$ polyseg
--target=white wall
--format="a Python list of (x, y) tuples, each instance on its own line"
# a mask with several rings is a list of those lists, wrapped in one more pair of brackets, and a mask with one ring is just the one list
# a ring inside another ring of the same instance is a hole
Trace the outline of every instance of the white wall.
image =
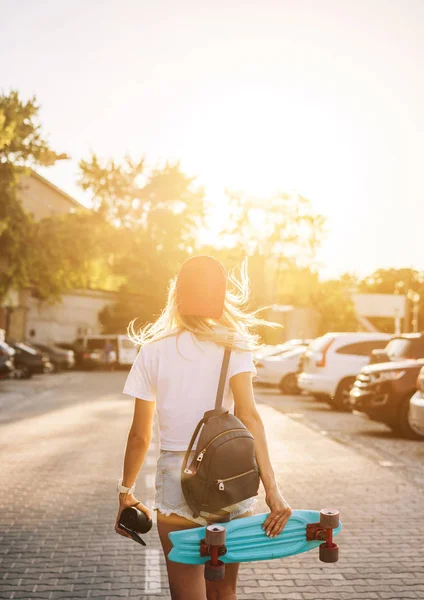
[[(25, 332), (25, 338), (31, 341), (48, 343), (57, 342), (72, 342), (77, 337), (89, 333), (101, 333), (101, 326), (98, 320), (98, 314), (105, 305), (112, 304), (116, 299), (116, 295), (111, 292), (80, 291), (64, 294), (61, 302), (53, 305), (29, 296), (26, 302), (27, 310)], [(31, 330), (35, 330), (35, 336), (30, 335)]]

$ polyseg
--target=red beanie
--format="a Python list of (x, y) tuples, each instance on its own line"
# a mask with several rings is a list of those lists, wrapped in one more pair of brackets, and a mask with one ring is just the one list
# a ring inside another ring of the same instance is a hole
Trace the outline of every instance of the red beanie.
[(223, 313), (226, 290), (226, 272), (224, 266), (217, 260), (211, 256), (201, 255), (190, 258), (183, 263), (177, 277), (176, 288), (178, 309), (181, 315), (199, 316), (219, 319)]

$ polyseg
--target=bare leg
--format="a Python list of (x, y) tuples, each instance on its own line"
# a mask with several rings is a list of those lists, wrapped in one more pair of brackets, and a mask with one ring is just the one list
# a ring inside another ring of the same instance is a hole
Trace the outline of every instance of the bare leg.
[(169, 561), (168, 554), (172, 548), (172, 544), (168, 537), (168, 532), (181, 530), (200, 526), (199, 524), (174, 514), (166, 516), (157, 511), (157, 523), (159, 535), (165, 557), (168, 575), (169, 586), (172, 600), (207, 600), (203, 565), (191, 565)]
[[(240, 563), (230, 563), (225, 565), (225, 578), (221, 581), (206, 581), (207, 600), (237, 600), (237, 593), (236, 589), (237, 585), (237, 580)], [(247, 517), (252, 515), (253, 511), (248, 511), (234, 518), (235, 519)]]
[[(226, 564), (224, 580), (216, 582), (204, 581), (204, 565), (189, 565), (169, 561), (167, 557), (172, 547), (167, 533), (174, 531), (201, 526), (194, 522), (174, 514), (166, 516), (157, 511), (157, 522), (158, 530), (167, 565), (168, 577), (172, 600), (237, 600), (236, 589), (239, 563)], [(253, 515), (251, 510), (235, 518), (241, 518)]]

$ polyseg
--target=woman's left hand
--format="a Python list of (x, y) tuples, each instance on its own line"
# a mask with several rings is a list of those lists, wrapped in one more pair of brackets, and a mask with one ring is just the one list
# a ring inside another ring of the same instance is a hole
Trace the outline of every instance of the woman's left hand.
[(141, 511), (145, 513), (149, 520), (151, 516), (148, 508), (135, 498), (134, 494), (119, 494), (118, 501), (119, 505), (118, 512), (115, 523), (115, 530), (118, 534), (128, 538), (132, 539), (130, 534), (129, 534), (118, 526), (119, 520), (122, 512), (125, 508), (135, 506), (133, 505), (137, 504), (136, 508)]
[(288, 521), (292, 513), (292, 509), (277, 488), (267, 493), (266, 496), (266, 502), (271, 510), (270, 513), (263, 523), (262, 528), (266, 530), (266, 536), (273, 538), (281, 533)]

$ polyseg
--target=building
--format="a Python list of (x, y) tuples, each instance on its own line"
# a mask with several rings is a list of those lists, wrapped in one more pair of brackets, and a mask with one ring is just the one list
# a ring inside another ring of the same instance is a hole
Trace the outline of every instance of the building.
[[(85, 208), (77, 200), (34, 171), (28, 175), (22, 177), (19, 183), (18, 196), (26, 212), (30, 213), (36, 221), (44, 218), (73, 212), (78, 208)], [(17, 340), (24, 339), (29, 308), (28, 301), (30, 290), (22, 290), (20, 291), (10, 291), (0, 307), (0, 329), (5, 329), (9, 337)]]
[(43, 177), (33, 170), (30, 175), (22, 177), (19, 183), (19, 189), (18, 196), (26, 212), (30, 213), (36, 221), (43, 218), (72, 212), (77, 208), (85, 208), (80, 203), (65, 192)]
[(322, 318), (318, 310), (314, 308), (298, 307), (287, 305), (275, 305), (267, 310), (267, 319), (281, 324), (282, 328), (266, 331), (264, 335), (267, 343), (273, 344), (282, 343), (291, 339), (311, 339), (316, 338), (319, 334), (319, 330)]

